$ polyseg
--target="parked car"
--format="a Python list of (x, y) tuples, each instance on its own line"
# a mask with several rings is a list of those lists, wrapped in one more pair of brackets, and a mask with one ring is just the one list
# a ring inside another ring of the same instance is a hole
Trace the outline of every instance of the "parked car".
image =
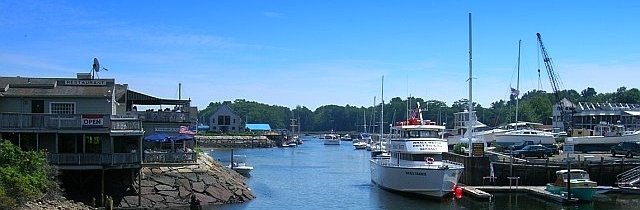
[(614, 157), (618, 154), (625, 155), (623, 156), (632, 158), (635, 155), (640, 155), (640, 141), (635, 141), (631, 142), (622, 142), (618, 144), (611, 147), (611, 153)]
[(520, 143), (508, 146), (507, 149), (509, 151), (513, 151), (520, 150), (527, 146), (532, 145), (541, 145), (548, 148), (552, 150), (553, 154), (559, 154), (559, 149), (557, 145), (544, 145), (537, 143), (532, 142), (534, 141), (524, 141)]
[(553, 150), (549, 148), (542, 145), (529, 145), (527, 146), (526, 146), (521, 149), (512, 151), (511, 154), (512, 156), (517, 157), (523, 158), (530, 157), (547, 158), (551, 156), (554, 154)]

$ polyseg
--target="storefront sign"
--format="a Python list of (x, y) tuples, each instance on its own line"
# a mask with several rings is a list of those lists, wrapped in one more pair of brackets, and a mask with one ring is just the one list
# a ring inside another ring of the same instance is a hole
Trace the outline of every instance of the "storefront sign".
[(475, 157), (483, 157), (484, 155), (484, 143), (472, 143), (472, 156)]
[(64, 85), (73, 86), (105, 86), (106, 84), (106, 80), (64, 80)]
[(102, 115), (82, 115), (82, 126), (85, 127), (102, 127), (104, 124), (104, 119)]

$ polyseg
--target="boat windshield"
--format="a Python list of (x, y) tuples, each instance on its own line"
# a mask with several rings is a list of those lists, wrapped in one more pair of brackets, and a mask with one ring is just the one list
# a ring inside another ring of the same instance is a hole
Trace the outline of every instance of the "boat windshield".
[[(571, 179), (589, 179), (589, 175), (588, 173), (578, 172), (571, 172)], [(566, 180), (568, 177), (568, 173), (565, 173), (562, 175), (564, 180)]]
[(437, 131), (433, 130), (407, 130), (402, 133), (402, 137), (405, 138), (438, 138), (439, 136)]

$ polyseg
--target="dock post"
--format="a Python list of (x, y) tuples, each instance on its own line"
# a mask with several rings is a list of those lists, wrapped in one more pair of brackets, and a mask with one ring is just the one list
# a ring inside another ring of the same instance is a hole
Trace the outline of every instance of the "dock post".
[(104, 206), (105, 205), (105, 201), (104, 186), (104, 169), (101, 169), (101, 204), (102, 202)]
[(142, 166), (138, 172), (138, 207), (141, 207), (141, 182), (142, 170)]

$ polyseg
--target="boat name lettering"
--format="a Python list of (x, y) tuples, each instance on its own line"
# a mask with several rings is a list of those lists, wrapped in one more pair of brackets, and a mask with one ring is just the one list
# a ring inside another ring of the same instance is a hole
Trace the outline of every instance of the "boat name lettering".
[(435, 151), (440, 150), (437, 148), (441, 146), (442, 145), (438, 144), (440, 142), (428, 141), (419, 141), (417, 142), (412, 142), (413, 145), (411, 146), (414, 148), (419, 148), (419, 150), (424, 151)]
[(425, 172), (421, 172), (407, 171), (409, 172), (404, 172), (408, 175), (413, 175), (422, 176), (426, 176), (426, 173)]

